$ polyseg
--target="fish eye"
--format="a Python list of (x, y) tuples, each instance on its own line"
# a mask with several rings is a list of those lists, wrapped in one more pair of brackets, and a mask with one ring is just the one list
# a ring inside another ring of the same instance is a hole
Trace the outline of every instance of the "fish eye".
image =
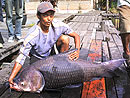
[(21, 85), (24, 86), (24, 82), (21, 82)]

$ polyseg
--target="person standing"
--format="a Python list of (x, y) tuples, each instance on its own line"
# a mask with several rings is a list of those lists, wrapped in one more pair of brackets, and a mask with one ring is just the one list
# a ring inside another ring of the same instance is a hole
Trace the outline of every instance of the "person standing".
[[(3, 24), (3, 20), (2, 7), (2, 0), (0, 0), (0, 25)], [(0, 48), (3, 48), (3, 45), (0, 41)], [(0, 34), (0, 36), (1, 36), (1, 35)]]
[[(21, 34), (22, 36), (21, 31), (22, 22), (23, 14), (23, 8), (24, 0), (5, 0), (5, 4), (6, 16), (6, 23), (8, 30), (8, 35), (9, 37), (8, 42), (14, 42), (15, 41), (15, 37), (17, 41), (21, 42), (22, 41)], [(13, 15), (13, 6), (15, 9), (15, 17), (16, 15), (15, 20), (15, 29), (14, 31), (13, 25), (13, 21), (12, 21), (14, 16)]]
[(124, 49), (123, 56), (126, 60), (126, 62), (128, 66), (127, 68), (130, 69), (130, 50), (129, 46), (130, 38), (130, 13), (129, 15), (130, 11), (130, 0), (118, 0), (118, 8), (120, 16), (120, 34), (123, 46), (123, 51)]
[(37, 9), (37, 16), (39, 20), (36, 25), (32, 26), (27, 35), (24, 39), (22, 47), (21, 47), (19, 56), (17, 58), (15, 63), (11, 74), (9, 78), (10, 88), (12, 89), (16, 89), (17, 91), (16, 85), (13, 81), (13, 80), (24, 64), (26, 58), (29, 57), (30, 57), (30, 62), (31, 64), (38, 60), (39, 60), (51, 55), (51, 51), (53, 51), (53, 46), (56, 45), (59, 52), (63, 52), (68, 50), (69, 48), (69, 36), (73, 38), (74, 38), (75, 46), (76, 49), (77, 47), (77, 51), (68, 55), (68, 57), (70, 60), (74, 60), (74, 61), (78, 59), (79, 58), (80, 46), (80, 39), (79, 35), (72, 30), (69, 26), (61, 21), (54, 19), (55, 9), (54, 11), (53, 5), (49, 2), (41, 2)]
[(0, 0), (0, 22), (3, 22), (3, 18), (2, 9), (2, 0)]

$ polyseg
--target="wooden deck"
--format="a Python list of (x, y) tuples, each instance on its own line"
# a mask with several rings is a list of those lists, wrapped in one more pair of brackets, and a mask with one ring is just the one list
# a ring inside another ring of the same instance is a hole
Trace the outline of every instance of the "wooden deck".
[[(80, 35), (81, 45), (80, 58), (81, 58), (90, 62), (94, 62), (95, 63), (107, 61), (109, 60), (122, 58), (123, 49), (122, 45), (121, 40), (118, 34), (119, 32), (112, 25), (110, 20), (102, 20), (102, 12), (98, 11), (89, 11), (91, 12), (81, 14), (77, 14), (68, 22), (67, 22), (70, 27), (76, 32)], [(130, 98), (129, 87), (130, 89), (130, 79), (128, 76), (126, 71), (122, 71), (118, 69), (118, 70), (115, 71), (119, 74), (119, 77), (107, 78), (100, 78), (102, 79), (86, 82), (85, 82), (75, 88), (65, 88), (60, 90), (48, 91), (43, 91), (43, 92), (39, 94), (27, 93), (23, 93), (14, 91), (10, 91), (10, 90), (7, 84), (1, 85), (0, 88), (0, 98)], [(70, 40), (70, 44), (71, 48), (74, 48), (74, 41), (71, 37)], [(126, 65), (125, 63), (121, 66), (124, 66), (124, 70)], [(101, 24), (103, 23), (104, 25)]]

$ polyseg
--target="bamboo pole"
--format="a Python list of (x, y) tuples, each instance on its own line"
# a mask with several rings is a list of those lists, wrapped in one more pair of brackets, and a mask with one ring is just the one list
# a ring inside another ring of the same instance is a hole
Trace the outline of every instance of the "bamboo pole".
[(107, 5), (106, 7), (106, 11), (108, 14), (109, 4), (109, 0), (107, 0), (106, 5)]

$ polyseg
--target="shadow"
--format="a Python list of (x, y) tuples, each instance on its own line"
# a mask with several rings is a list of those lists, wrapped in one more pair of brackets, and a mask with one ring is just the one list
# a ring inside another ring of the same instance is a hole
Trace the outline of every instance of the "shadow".
[(0, 33), (0, 43), (2, 43), (3, 45), (4, 42), (1, 32)]

